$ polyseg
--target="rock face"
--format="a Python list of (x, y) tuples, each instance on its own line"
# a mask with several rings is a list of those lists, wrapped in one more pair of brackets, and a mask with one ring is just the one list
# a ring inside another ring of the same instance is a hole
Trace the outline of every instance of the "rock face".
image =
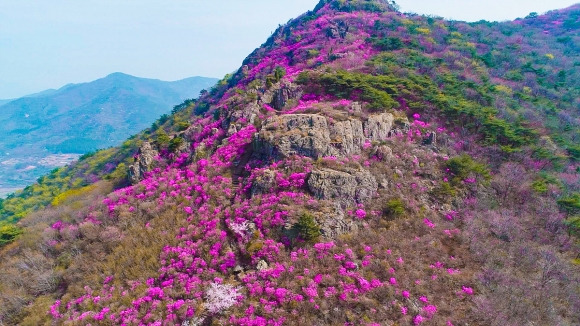
[(335, 39), (339, 38), (344, 39), (348, 33), (349, 27), (345, 22), (341, 21), (340, 21), (336, 24), (334, 24), (328, 27), (326, 32), (328, 37)]
[(373, 115), (369, 117), (364, 126), (365, 134), (369, 139), (377, 141), (386, 139), (390, 134), (393, 124), (394, 118), (392, 114), (388, 113), (383, 113), (381, 114)]
[(264, 123), (254, 142), (256, 152), (261, 153), (272, 158), (283, 158), (295, 155), (305, 156), (315, 158), (327, 156), (332, 156), (336, 154), (336, 150), (330, 146), (330, 136), (328, 124), (326, 118), (320, 115), (306, 114), (288, 114), (267, 119)]
[(362, 145), (367, 141), (380, 141), (389, 138), (393, 124), (393, 115), (389, 113), (372, 115), (364, 122), (353, 118), (343, 121), (329, 121), (325, 116), (314, 114), (290, 114), (273, 117), (268, 119), (263, 123), (262, 128), (255, 139), (254, 144), (256, 152), (270, 158), (279, 159), (295, 155), (306, 156), (316, 159), (329, 156), (346, 156), (358, 154), (362, 151)]
[(276, 172), (268, 169), (263, 172), (262, 176), (257, 177), (254, 181), (252, 185), (251, 191), (251, 195), (254, 196), (260, 194), (268, 193), (276, 184)]
[(377, 180), (366, 170), (355, 170), (347, 172), (338, 171), (330, 169), (324, 168), (312, 172), (307, 181), (308, 186), (310, 190), (317, 198), (336, 201), (343, 206), (347, 206), (354, 203), (361, 203), (370, 199), (376, 192), (378, 188)]
[(356, 223), (350, 219), (346, 219), (343, 211), (339, 205), (337, 205), (334, 210), (334, 212), (330, 212), (326, 217), (322, 219), (320, 226), (321, 232), (324, 237), (331, 239), (335, 239), (340, 235), (348, 233), (357, 231), (358, 227)]
[(363, 125), (361, 121), (357, 119), (348, 119), (350, 120), (336, 122), (330, 125), (329, 129), (329, 133), (333, 147), (337, 149), (337, 154), (345, 156), (360, 153), (361, 149), (365, 142), (365, 139), (363, 129)]
[(132, 184), (135, 184), (142, 180), (145, 174), (150, 171), (154, 163), (155, 158), (158, 154), (158, 151), (154, 149), (149, 142), (144, 142), (140, 148), (137, 156), (134, 163), (129, 166), (129, 179)]
[(260, 99), (264, 103), (268, 104), (277, 110), (281, 110), (286, 104), (290, 99), (297, 99), (301, 97), (302, 93), (299, 87), (293, 84), (277, 84), (269, 90), (262, 95)]

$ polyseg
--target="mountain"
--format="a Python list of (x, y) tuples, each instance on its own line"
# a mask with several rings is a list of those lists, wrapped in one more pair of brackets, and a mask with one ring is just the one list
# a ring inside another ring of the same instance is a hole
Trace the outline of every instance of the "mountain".
[(1, 202), (1, 241), (0, 320), (5, 324), (204, 325), (580, 325), (580, 242), (579, 71), (580, 5), (503, 23), (452, 21), (398, 12), (390, 1), (323, 0), (312, 10), (282, 26), (245, 60), (241, 68), (195, 100), (176, 107), (172, 114), (116, 147), (95, 153), (41, 178), (39, 182)]
[(161, 115), (169, 113), (174, 105), (197, 95), (203, 89), (212, 87), (217, 80), (203, 77), (194, 77), (172, 82), (141, 78), (119, 73), (114, 73), (92, 82), (79, 84), (69, 84), (57, 90), (52, 89), (18, 99), (8, 101), (0, 106), (0, 123), (3, 127), (0, 131), (0, 196), (3, 188), (22, 188), (54, 168), (65, 164), (85, 153), (99, 149), (118, 145), (128, 137), (148, 126)]

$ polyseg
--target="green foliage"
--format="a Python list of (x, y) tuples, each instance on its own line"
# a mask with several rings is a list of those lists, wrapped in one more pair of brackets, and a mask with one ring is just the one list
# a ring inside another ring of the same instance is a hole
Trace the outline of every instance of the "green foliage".
[(376, 37), (372, 37), (367, 40), (367, 41), (371, 43), (374, 47), (381, 51), (392, 51), (401, 49), (404, 45), (400, 38), (396, 37), (390, 37), (382, 38)]
[(166, 148), (169, 146), (171, 139), (163, 129), (161, 129), (157, 131), (156, 141), (155, 139), (155, 141), (159, 148)]
[(204, 115), (205, 113), (209, 111), (210, 107), (209, 103), (208, 103), (204, 101), (200, 101), (202, 102), (198, 102), (195, 107), (194, 112), (195, 115), (200, 116)]
[(545, 179), (536, 179), (532, 184), (532, 188), (535, 192), (540, 193), (546, 193), (548, 190), (548, 184)]
[(522, 81), (524, 78), (523, 74), (520, 71), (516, 70), (511, 70), (506, 73), (505, 78), (512, 81)]
[[(434, 59), (414, 50), (406, 49), (397, 54), (386, 52), (381, 53), (371, 59), (367, 64), (377, 73), (392, 76), (395, 71), (399, 88), (397, 96), (404, 98), (409, 108), (419, 111), (434, 105), (438, 109), (452, 122), (458, 123), (482, 135), (485, 143), (503, 145), (506, 149), (515, 148), (534, 143), (538, 137), (535, 131), (524, 126), (521, 118), (511, 119), (512, 123), (498, 117), (498, 110), (493, 107), (494, 97), (511, 97), (513, 92), (510, 88), (500, 85), (492, 85), (485, 80), (480, 84), (460, 78), (458, 75), (450, 73), (446, 68), (443, 73), (437, 69), (445, 63), (442, 59)], [(480, 69), (473, 60), (474, 69)], [(473, 94), (468, 98), (467, 93)]]
[(115, 169), (114, 171), (109, 174), (105, 176), (105, 179), (110, 180), (119, 184), (122, 184), (127, 178), (127, 173), (128, 169), (126, 164), (124, 163), (120, 163)]
[(314, 73), (301, 73), (297, 80), (298, 83), (305, 84), (318, 88), (317, 92), (329, 94), (336, 96), (340, 98), (349, 99), (357, 98), (369, 103), (371, 110), (387, 110), (398, 107), (398, 103), (390, 96), (397, 94), (396, 78), (389, 76), (375, 76), (359, 73), (353, 73), (345, 71), (338, 71), (334, 73), (324, 73), (320, 74)]
[(474, 161), (472, 157), (467, 154), (463, 154), (463, 155), (451, 158), (445, 162), (445, 166), (452, 175), (453, 176), (452, 181), (456, 185), (461, 183), (464, 180), (473, 175), (481, 177), (488, 181), (491, 177), (489, 170), (485, 165)]
[[(85, 187), (103, 178), (111, 172), (110, 167), (126, 166), (132, 162), (132, 156), (140, 145), (140, 140), (136, 138), (131, 138), (123, 143), (119, 148), (101, 150), (91, 153), (78, 162), (66, 167), (55, 169), (48, 174), (38, 179), (36, 183), (7, 197), (0, 206), (0, 222), (15, 223), (22, 218), (32, 212), (43, 208), (50, 204), (56, 196), (70, 190)], [(122, 171), (115, 169), (111, 174), (118, 176), (122, 180), (126, 171)]]
[(174, 152), (181, 147), (184, 143), (185, 142), (183, 138), (179, 137), (174, 137), (174, 138), (170, 140), (168, 148), (170, 152)]
[(533, 181), (532, 186), (532, 188), (535, 192), (540, 193), (546, 193), (548, 190), (548, 186), (551, 185), (555, 185), (562, 188), (562, 184), (560, 180), (553, 176), (546, 173), (540, 173), (537, 179)]
[(448, 199), (456, 196), (457, 192), (454, 188), (449, 182), (442, 182), (442, 183), (438, 185), (438, 186), (431, 190), (430, 194), (436, 198), (443, 201), (449, 200)]
[(398, 7), (393, 3), (388, 5), (384, 3), (380, 3), (374, 0), (360, 0), (356, 1), (344, 0), (324, 0), (319, 2), (314, 11), (318, 10), (327, 3), (330, 3), (331, 8), (338, 11), (349, 12), (361, 11), (376, 12), (381, 12), (385, 10), (396, 10)]
[(22, 230), (18, 227), (14, 225), (7, 224), (1, 225), (0, 223), (0, 247), (1, 247), (14, 241), (22, 232)]
[(189, 129), (190, 124), (189, 122), (178, 119), (177, 119), (175, 120), (174, 120), (173, 124), (178, 132), (180, 132), (186, 130), (188, 127)]
[(294, 226), (298, 233), (301, 238), (307, 241), (313, 241), (317, 239), (321, 235), (321, 231), (314, 217), (307, 213), (303, 213), (300, 217), (298, 221)]
[(90, 151), (92, 152), (88, 152), (79, 157), (78, 161), (84, 161), (91, 157), (95, 155), (97, 151)]
[(571, 158), (572, 159), (575, 161), (580, 161), (580, 145), (568, 145), (567, 150), (567, 151)]
[(58, 195), (51, 201), (51, 205), (55, 207), (60, 205), (68, 199), (72, 197), (77, 197), (90, 192), (95, 188), (95, 185), (91, 185), (84, 187), (80, 188), (76, 188), (68, 190)]
[(286, 74), (286, 70), (282, 67), (281, 66), (277, 66), (274, 71), (274, 77), (276, 81), (280, 81)]
[(280, 81), (286, 74), (286, 70), (282, 67), (278, 66), (274, 69), (273, 73), (266, 76), (266, 84), (267, 88), (269, 88)]
[(315, 49), (312, 49), (308, 50), (308, 58), (313, 58), (317, 57), (320, 53), (320, 51)]
[(387, 202), (383, 211), (385, 215), (394, 217), (398, 217), (402, 216), (405, 212), (406, 210), (406, 206), (402, 199), (398, 198), (393, 198), (395, 199), (391, 199)]
[(567, 226), (569, 234), (574, 234), (572, 235), (580, 236), (580, 216), (571, 216), (564, 221), (564, 224)]
[(178, 105), (175, 105), (172, 110), (172, 115), (184, 110), (189, 107), (195, 104), (197, 100), (193, 99), (186, 99), (185, 101)]
[(563, 210), (569, 214), (575, 214), (580, 212), (580, 193), (576, 192), (568, 196), (564, 197), (563, 197), (557, 201), (561, 208)]

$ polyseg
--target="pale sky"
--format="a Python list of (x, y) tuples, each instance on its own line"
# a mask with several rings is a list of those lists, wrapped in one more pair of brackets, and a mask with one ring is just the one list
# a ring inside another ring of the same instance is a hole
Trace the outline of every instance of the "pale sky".
[[(236, 70), (247, 55), (266, 40), (278, 26), (314, 7), (319, 0), (74, 0), (0, 0), (0, 99), (14, 98), (52, 88), (58, 88), (66, 84), (90, 81), (118, 71), (142, 77), (175, 80), (192, 76), (222, 77), (227, 73)], [(579, 0), (554, 0), (398, 0), (401, 11), (435, 15), (460, 20), (509, 20), (525, 16), (531, 12), (542, 13), (552, 9), (568, 7)]]

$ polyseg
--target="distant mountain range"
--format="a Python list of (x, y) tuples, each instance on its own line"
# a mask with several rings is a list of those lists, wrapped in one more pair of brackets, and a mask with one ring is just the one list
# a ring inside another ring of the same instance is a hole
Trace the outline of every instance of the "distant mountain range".
[(52, 89), (13, 100), (0, 100), (0, 180), (0, 197), (9, 191), (25, 186), (55, 167), (70, 161), (87, 152), (120, 144), (121, 141), (147, 127), (161, 115), (170, 112), (173, 106), (187, 99), (196, 97), (201, 90), (213, 86), (218, 79), (199, 77), (193, 77), (177, 81), (170, 82), (153, 79), (140, 78), (121, 73), (114, 73), (92, 82), (77, 84), (69, 84), (57, 90)]

